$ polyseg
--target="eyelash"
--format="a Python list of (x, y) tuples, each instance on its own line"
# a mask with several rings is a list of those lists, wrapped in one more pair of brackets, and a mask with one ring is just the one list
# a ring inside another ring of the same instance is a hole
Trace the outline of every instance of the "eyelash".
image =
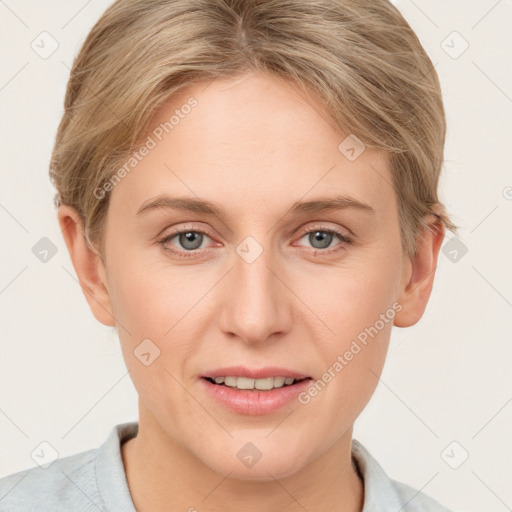
[[(170, 247), (166, 244), (178, 235), (191, 232), (207, 236), (211, 238), (207, 232), (196, 229), (182, 229), (173, 232), (166, 236), (158, 242), (162, 247), (163, 250), (179, 257), (188, 258), (196, 256), (199, 251), (208, 251), (212, 248), (189, 250), (191, 251), (178, 250)], [(341, 243), (347, 246), (353, 243), (352, 239), (338, 230), (322, 226), (317, 226), (315, 228), (303, 231), (299, 239), (311, 233), (314, 233), (318, 231), (327, 233), (338, 237)], [(341, 247), (322, 249), (311, 249), (315, 256), (319, 252), (323, 255), (331, 254), (345, 249), (342, 244)]]

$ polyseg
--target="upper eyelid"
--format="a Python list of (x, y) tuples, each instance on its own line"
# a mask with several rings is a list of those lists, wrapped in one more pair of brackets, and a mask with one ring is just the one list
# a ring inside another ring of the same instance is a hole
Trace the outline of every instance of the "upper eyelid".
[[(336, 227), (329, 226), (321, 222), (320, 222), (315, 226), (308, 227), (308, 225), (299, 228), (298, 233), (306, 233), (317, 230), (318, 231), (333, 231), (345, 236), (350, 237), (349, 230), (345, 228), (343, 229)], [(348, 232), (344, 234), (344, 230)]]

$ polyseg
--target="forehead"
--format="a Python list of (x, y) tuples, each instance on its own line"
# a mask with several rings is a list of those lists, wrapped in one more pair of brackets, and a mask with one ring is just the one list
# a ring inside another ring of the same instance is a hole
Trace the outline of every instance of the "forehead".
[[(370, 205), (383, 215), (395, 203), (388, 164), (384, 154), (367, 148), (358, 156), (363, 148), (334, 127), (320, 101), (299, 91), (289, 83), (266, 76), (249, 73), (239, 78), (197, 83), (187, 87), (164, 104), (152, 120), (143, 146), (151, 147), (134, 164), (125, 177), (112, 191), (111, 203), (126, 209), (125, 213), (135, 214), (143, 202), (162, 194), (195, 196), (206, 199), (237, 211), (256, 212), (269, 211), (276, 207), (319, 196), (347, 195)], [(347, 153), (352, 144), (355, 150)]]

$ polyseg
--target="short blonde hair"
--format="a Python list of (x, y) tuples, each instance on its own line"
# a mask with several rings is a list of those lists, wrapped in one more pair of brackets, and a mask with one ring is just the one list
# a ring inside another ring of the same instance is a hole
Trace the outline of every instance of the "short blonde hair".
[(50, 177), (57, 191), (55, 205), (66, 204), (75, 208), (81, 217), (87, 243), (104, 257), (102, 235), (109, 202), (109, 193), (99, 200), (95, 191), (111, 178), (127, 156), (138, 147), (156, 110), (176, 92), (195, 82), (236, 77), (248, 71), (256, 71), (287, 80), (306, 92), (312, 92), (322, 101), (336, 126), (343, 132), (354, 134), (368, 147), (387, 151), (398, 207), (403, 252), (412, 257), (415, 253), (418, 235), (426, 225), (425, 216), (433, 212), (448, 230), (456, 232), (457, 228), (450, 220), (438, 198), (437, 188), (443, 162), (446, 124), (439, 79), (432, 63), (412, 29), (396, 8), (386, 0), (167, 0), (116, 0), (104, 13), (91, 30), (74, 61), (66, 91), (65, 108), (57, 133), (50, 165)]

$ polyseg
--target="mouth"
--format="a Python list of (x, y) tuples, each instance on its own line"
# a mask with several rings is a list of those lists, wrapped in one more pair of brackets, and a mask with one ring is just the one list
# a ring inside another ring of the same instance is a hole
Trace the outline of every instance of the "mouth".
[(279, 376), (262, 378), (250, 378), (242, 376), (228, 376), (208, 377), (202, 377), (213, 385), (231, 388), (235, 390), (259, 392), (257, 391), (270, 391), (281, 388), (294, 386), (301, 382), (308, 380), (312, 380), (311, 377), (300, 377), (296, 378)]
[(238, 414), (249, 415), (262, 415), (271, 414), (285, 407), (291, 407), (299, 395), (307, 389), (313, 380), (312, 376), (289, 368), (276, 366), (269, 366), (257, 368), (252, 368), (242, 365), (218, 368), (204, 373), (200, 377), (201, 389), (215, 404)]
[(202, 392), (216, 404), (238, 414), (247, 415), (262, 415), (271, 414), (283, 408), (292, 406), (299, 395), (309, 387), (313, 377), (306, 376), (283, 369), (275, 368), (267, 368), (263, 370), (251, 370), (239, 367), (231, 367), (217, 370), (200, 378)]

